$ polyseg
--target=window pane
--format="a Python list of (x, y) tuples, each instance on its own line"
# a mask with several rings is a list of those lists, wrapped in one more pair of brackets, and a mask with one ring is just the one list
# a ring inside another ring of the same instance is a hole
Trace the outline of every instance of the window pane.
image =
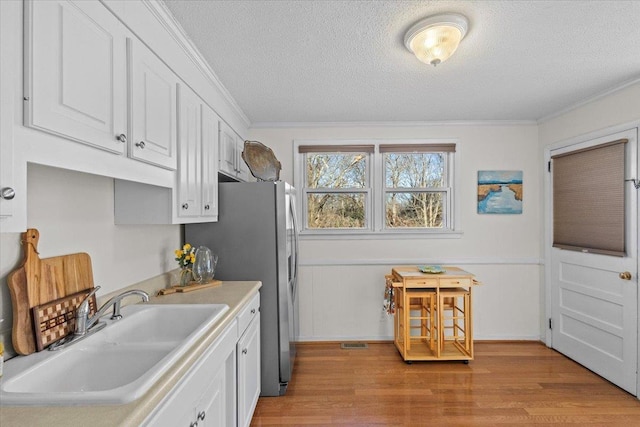
[(387, 192), (385, 209), (386, 215), (386, 228), (443, 228), (444, 192), (430, 192), (426, 193), (406, 192)]
[(316, 154), (306, 154), (306, 186), (309, 188), (366, 188), (366, 163), (367, 155), (364, 153), (316, 153)]
[(336, 228), (365, 228), (365, 195), (361, 193), (341, 193), (339, 194), (307, 194), (307, 200), (308, 214), (307, 218), (308, 222), (307, 226), (311, 229)]
[(385, 182), (387, 188), (437, 188), (445, 186), (444, 177), (445, 154), (441, 153), (387, 153), (384, 155), (385, 167)]

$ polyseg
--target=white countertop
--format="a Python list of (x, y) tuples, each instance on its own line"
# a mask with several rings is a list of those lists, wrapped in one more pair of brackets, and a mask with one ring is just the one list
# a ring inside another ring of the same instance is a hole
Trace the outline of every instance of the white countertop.
[(200, 356), (236, 316), (241, 308), (261, 288), (261, 283), (253, 280), (243, 282), (223, 282), (220, 286), (186, 293), (178, 293), (151, 298), (150, 303), (157, 304), (185, 304), (224, 303), (230, 307), (226, 314), (217, 322), (210, 329), (173, 367), (169, 369), (153, 387), (141, 398), (128, 404), (120, 405), (81, 406), (0, 406), (0, 423), (1, 427), (22, 426), (90, 426), (95, 427), (138, 426), (185, 374)]

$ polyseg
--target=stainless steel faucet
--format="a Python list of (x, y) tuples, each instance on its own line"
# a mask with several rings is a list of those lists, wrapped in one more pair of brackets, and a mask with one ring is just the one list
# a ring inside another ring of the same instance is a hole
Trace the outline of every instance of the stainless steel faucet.
[(89, 310), (90, 312), (89, 301), (91, 296), (101, 288), (98, 285), (94, 290), (85, 297), (76, 310), (75, 336), (84, 336), (90, 328), (100, 319), (111, 306), (113, 306), (113, 313), (110, 319), (115, 320), (121, 319), (122, 315), (120, 314), (121, 300), (126, 297), (134, 295), (138, 295), (142, 297), (143, 302), (149, 302), (149, 295), (145, 292), (141, 290), (132, 290), (126, 291), (108, 300), (93, 316), (89, 317)]
[(140, 295), (144, 303), (149, 301), (149, 295), (145, 292), (141, 290), (132, 290), (126, 291), (108, 300), (93, 316), (89, 317), (90, 308), (89, 303), (91, 296), (95, 294), (101, 287), (97, 286), (85, 297), (76, 310), (75, 320), (76, 320), (74, 333), (69, 335), (58, 341), (52, 344), (47, 348), (51, 351), (58, 350), (81, 340), (100, 330), (106, 326), (105, 322), (98, 323), (99, 320), (110, 307), (113, 306), (113, 312), (111, 319), (116, 320), (121, 319), (122, 315), (120, 314), (121, 300), (126, 297), (133, 295)]

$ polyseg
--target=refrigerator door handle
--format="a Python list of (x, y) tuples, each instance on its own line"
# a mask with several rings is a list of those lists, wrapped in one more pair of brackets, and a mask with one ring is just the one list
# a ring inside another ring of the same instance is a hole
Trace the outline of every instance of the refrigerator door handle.
[(292, 195), (290, 198), (290, 207), (292, 218), (293, 231), (294, 239), (294, 261), (293, 288), (292, 293), (294, 301), (297, 293), (298, 281), (298, 275), (299, 263), (298, 259), (299, 251), (299, 240), (298, 231), (299, 233), (295, 204), (295, 199)]

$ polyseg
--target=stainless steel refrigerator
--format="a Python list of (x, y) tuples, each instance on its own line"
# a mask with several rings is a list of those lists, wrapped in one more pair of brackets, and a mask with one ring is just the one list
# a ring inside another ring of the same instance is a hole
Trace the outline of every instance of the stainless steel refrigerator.
[(261, 396), (283, 395), (291, 378), (295, 355), (295, 343), (299, 335), (297, 295), (298, 251), (298, 240), (295, 212), (295, 196), (293, 187), (283, 182), (267, 182), (233, 183), (219, 183), (219, 219), (217, 223), (195, 224), (185, 225), (185, 241), (197, 247), (203, 245), (210, 248), (219, 258), (214, 278), (227, 281), (242, 280), (259, 280), (263, 282), (260, 290), (261, 334)]

